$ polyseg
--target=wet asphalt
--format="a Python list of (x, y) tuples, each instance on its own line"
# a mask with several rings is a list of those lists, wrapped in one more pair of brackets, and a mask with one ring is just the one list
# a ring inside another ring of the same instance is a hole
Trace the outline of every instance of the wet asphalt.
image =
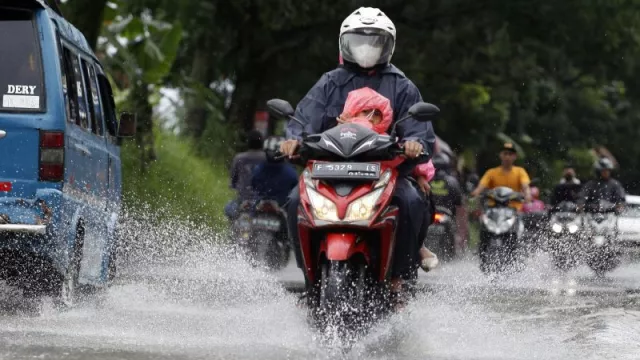
[(525, 270), (506, 278), (491, 279), (480, 273), (476, 259), (472, 256), (446, 264), (429, 274), (422, 274), (420, 280), (424, 290), (404, 311), (379, 324), (367, 335), (355, 341), (355, 346), (345, 349), (340, 338), (330, 341), (311, 330), (306, 320), (305, 311), (296, 306), (296, 295), (284, 288), (299, 284), (301, 276), (293, 264), (275, 274), (253, 268), (227, 250), (210, 245), (207, 250), (187, 251), (169, 257), (132, 261), (121, 266), (121, 276), (110, 289), (89, 297), (74, 310), (58, 311), (46, 299), (35, 313), (25, 310), (17, 293), (5, 287), (0, 296), (0, 359), (363, 359), (640, 359), (640, 263), (629, 260), (604, 278), (597, 278), (586, 268), (581, 267), (566, 274), (558, 274), (545, 254), (531, 256)]

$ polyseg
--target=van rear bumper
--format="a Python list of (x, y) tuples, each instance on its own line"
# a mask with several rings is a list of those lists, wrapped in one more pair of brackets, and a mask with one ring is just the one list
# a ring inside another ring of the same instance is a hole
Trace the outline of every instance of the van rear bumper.
[(0, 233), (11, 233), (30, 234), (34, 234), (45, 235), (46, 233), (47, 225), (18, 224), (0, 224)]

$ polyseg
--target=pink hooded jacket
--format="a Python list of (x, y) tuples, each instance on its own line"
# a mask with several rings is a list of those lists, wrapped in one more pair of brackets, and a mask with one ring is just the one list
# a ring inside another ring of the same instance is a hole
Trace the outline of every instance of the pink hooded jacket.
[[(368, 127), (380, 134), (386, 133), (393, 120), (393, 111), (389, 99), (367, 87), (350, 91), (347, 97), (341, 118), (348, 119), (347, 121)], [(414, 171), (414, 175), (425, 177), (427, 181), (431, 181), (435, 174), (435, 169), (431, 161), (427, 163), (418, 165)], [(382, 114), (382, 121), (374, 126), (367, 118), (361, 117), (356, 117), (356, 115), (365, 110), (379, 110)]]

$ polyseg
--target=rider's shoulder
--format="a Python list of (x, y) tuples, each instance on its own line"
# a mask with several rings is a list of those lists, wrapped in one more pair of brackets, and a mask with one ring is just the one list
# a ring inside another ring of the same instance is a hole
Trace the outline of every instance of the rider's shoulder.
[[(329, 71), (324, 73), (322, 77), (325, 81), (332, 82), (338, 85), (344, 84), (350, 80), (357, 75), (356, 73), (343, 66), (338, 66), (338, 67)], [(393, 64), (389, 64), (383, 69), (379, 72), (384, 76), (392, 76), (396, 77), (400, 79), (408, 84), (413, 85), (413, 83), (408, 79), (404, 73)]]
[(516, 172), (527, 174), (527, 172), (525, 168), (523, 167), (517, 166), (513, 166), (514, 171), (518, 171)]

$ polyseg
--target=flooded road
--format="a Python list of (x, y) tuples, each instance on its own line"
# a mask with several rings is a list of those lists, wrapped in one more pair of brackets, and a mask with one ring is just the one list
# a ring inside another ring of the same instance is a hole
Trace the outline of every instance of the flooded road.
[(531, 258), (527, 270), (508, 279), (492, 281), (480, 274), (475, 259), (459, 260), (420, 278), (426, 289), (405, 311), (380, 324), (346, 353), (339, 344), (324, 344), (306, 323), (305, 312), (296, 306), (296, 295), (284, 290), (282, 283), (290, 284), (301, 280), (298, 272), (293, 265), (273, 275), (250, 267), (230, 251), (212, 246), (162, 259), (133, 260), (122, 269), (118, 280), (107, 292), (92, 297), (76, 309), (65, 312), (56, 311), (45, 301), (40, 314), (30, 315), (16, 311), (5, 293), (0, 298), (0, 359), (360, 359), (637, 359), (640, 355), (640, 263), (627, 263), (605, 279), (598, 280), (586, 269), (581, 268), (564, 277), (558, 276), (544, 255)]

